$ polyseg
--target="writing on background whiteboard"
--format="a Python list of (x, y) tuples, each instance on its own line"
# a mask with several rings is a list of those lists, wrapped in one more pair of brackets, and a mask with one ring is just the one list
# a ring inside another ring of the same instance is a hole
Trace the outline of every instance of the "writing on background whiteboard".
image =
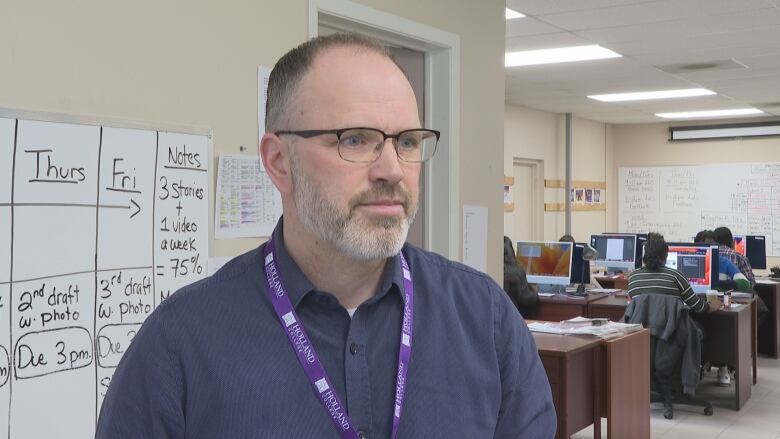
[(734, 163), (692, 166), (624, 167), (619, 168), (619, 230), (625, 232), (644, 233), (651, 231), (663, 233), (668, 241), (690, 241), (698, 231), (723, 226), (729, 227), (735, 235), (766, 235), (767, 255), (780, 256), (780, 163)]

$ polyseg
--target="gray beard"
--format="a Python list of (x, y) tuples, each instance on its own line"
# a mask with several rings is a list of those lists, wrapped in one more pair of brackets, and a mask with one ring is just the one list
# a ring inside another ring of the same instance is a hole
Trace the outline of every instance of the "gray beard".
[[(379, 184), (353, 197), (346, 209), (342, 209), (330, 198), (322, 186), (301, 171), (297, 157), (291, 150), (290, 159), (294, 202), (299, 218), (307, 231), (328, 244), (351, 259), (365, 261), (384, 259), (392, 257), (399, 253), (406, 240), (409, 228), (417, 212), (417, 205), (412, 202), (410, 194), (399, 185)], [(374, 200), (380, 198), (402, 199), (405, 214), (403, 218), (382, 216), (374, 217), (359, 217), (354, 215), (355, 206), (363, 201)]]

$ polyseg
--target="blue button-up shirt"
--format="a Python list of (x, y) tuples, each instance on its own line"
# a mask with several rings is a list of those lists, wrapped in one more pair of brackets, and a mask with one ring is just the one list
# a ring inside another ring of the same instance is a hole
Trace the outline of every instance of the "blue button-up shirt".
[[(260, 248), (233, 259), (216, 274), (180, 290), (160, 305), (144, 324), (118, 366), (101, 409), (96, 437), (101, 439), (146, 438), (340, 438), (328, 416), (317, 399), (276, 316), (267, 295)], [(549, 385), (530, 331), (501, 288), (485, 274), (406, 244), (403, 251), (411, 267), (415, 291), (415, 333), (404, 406), (398, 438), (553, 438), (557, 424)], [(402, 314), (402, 277), (398, 257), (389, 260), (375, 295), (359, 307), (352, 318), (332, 294), (315, 288), (285, 250), (280, 225), (274, 232), (277, 250), (275, 257), (290, 298), (326, 370), (358, 430), (367, 438), (390, 438)]]

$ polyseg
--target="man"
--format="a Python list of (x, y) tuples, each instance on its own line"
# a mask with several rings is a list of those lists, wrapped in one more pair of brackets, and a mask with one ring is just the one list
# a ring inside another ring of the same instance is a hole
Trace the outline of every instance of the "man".
[(539, 304), (539, 297), (536, 291), (528, 284), (526, 271), (518, 263), (512, 242), (509, 237), (504, 236), (504, 271), (503, 288), (512, 302), (524, 318), (529, 319), (535, 318)]
[[(734, 242), (732, 233), (728, 227), (718, 227), (712, 231), (712, 238), (719, 246), (719, 251), (721, 256), (726, 258), (736, 266), (749, 283), (749, 288), (744, 288), (744, 284), (740, 284), (739, 290), (752, 292), (756, 282), (750, 263), (746, 256), (734, 251)], [(757, 316), (757, 326), (760, 328), (767, 319), (769, 315), (768, 307), (760, 296), (754, 295), (756, 300)], [(730, 386), (731, 379), (730, 374), (725, 367), (720, 367), (718, 372), (719, 384), (723, 386)]]
[(661, 234), (650, 232), (644, 246), (643, 257), (643, 267), (633, 271), (629, 274), (628, 293), (630, 297), (634, 298), (642, 294), (658, 294), (678, 296), (692, 312), (699, 313), (716, 312), (722, 305), (717, 299), (710, 302), (695, 294), (687, 279), (677, 270), (665, 266), (668, 255), (668, 245)]
[(733, 250), (734, 246), (733, 235), (729, 228), (725, 227), (719, 227), (713, 230), (713, 236), (719, 247), (720, 254), (724, 256), (736, 265), (749, 281), (751, 288), (755, 288), (755, 277), (753, 273), (748, 258)]
[(370, 39), (342, 34), (313, 39), (288, 53), (275, 66), (269, 81), (266, 128), (259, 150), (266, 170), (281, 194), (284, 214), (268, 243), (233, 260), (213, 276), (185, 288), (170, 297), (147, 319), (115, 372), (98, 423), (97, 438), (457, 438), (553, 438), (556, 428), (549, 384), (529, 330), (501, 288), (486, 275), (404, 243), (417, 207), (421, 163), (432, 156), (439, 133), (420, 129), (415, 96), (405, 76), (380, 45)]
[[(718, 264), (719, 274), (718, 289), (722, 291), (731, 290), (747, 292), (752, 290), (750, 283), (747, 278), (738, 268), (735, 264), (725, 256), (719, 252), (719, 257)], [(708, 230), (698, 232), (693, 243), (712, 245), (717, 245), (712, 231)]]

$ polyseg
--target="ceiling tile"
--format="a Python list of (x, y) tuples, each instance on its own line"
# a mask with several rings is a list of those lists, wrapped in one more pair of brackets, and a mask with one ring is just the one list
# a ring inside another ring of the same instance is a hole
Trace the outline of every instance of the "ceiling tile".
[(558, 32), (547, 34), (530, 36), (510, 37), (506, 37), (506, 52), (514, 51), (531, 50), (588, 45), (593, 44), (593, 42), (568, 32)]
[(763, 0), (706, 0), (665, 0), (659, 2), (639, 3), (595, 9), (540, 15), (539, 18), (548, 23), (569, 30), (577, 30), (607, 28), (618, 25), (622, 26), (656, 22), (675, 21), (691, 17), (697, 17), (703, 15), (732, 14), (754, 9), (776, 10)]
[(506, 20), (506, 36), (509, 37), (555, 33), (561, 32), (561, 29), (531, 17)]
[(752, 31), (758, 28), (771, 27), (780, 28), (780, 11), (775, 9), (741, 11), (729, 14), (711, 15), (702, 15), (668, 21), (615, 26), (577, 31), (576, 34), (600, 44), (608, 44), (618, 42), (624, 42), (654, 40), (670, 42), (687, 37), (698, 36), (704, 36), (708, 38), (715, 34), (721, 34), (740, 31)]
[(569, 0), (508, 0), (506, 6), (530, 15), (539, 15), (571, 11), (601, 8), (620, 5), (640, 3), (651, 3), (660, 1), (658, 0), (577, 0), (573, 1)]
[[(773, 114), (780, 113), (780, 0), (509, 0), (507, 5), (532, 16), (529, 24), (507, 24), (518, 36), (507, 35), (506, 50), (527, 50), (588, 44), (600, 44), (625, 56), (617, 59), (506, 69), (506, 100), (515, 104), (558, 113), (570, 112), (591, 119), (611, 123), (659, 122), (653, 112), (725, 108), (753, 105)], [(705, 87), (717, 92), (717, 96), (674, 100), (608, 104), (587, 99), (586, 95), (624, 92), (696, 87)], [(662, 71), (657, 66), (698, 63), (735, 59), (749, 68), (705, 70), (675, 74)]]

